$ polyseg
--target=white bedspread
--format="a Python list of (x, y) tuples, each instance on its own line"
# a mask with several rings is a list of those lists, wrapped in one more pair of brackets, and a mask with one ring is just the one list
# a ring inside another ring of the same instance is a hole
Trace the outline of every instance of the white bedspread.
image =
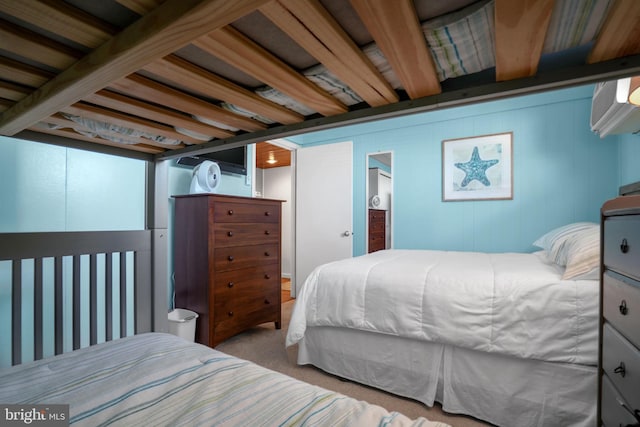
[(597, 364), (598, 302), (598, 281), (561, 281), (561, 270), (534, 254), (512, 253), (490, 254), (486, 253), (409, 250), (387, 250), (323, 265), (313, 271), (298, 294), (287, 335), (287, 346), (294, 344), (303, 338), (307, 326), (331, 326), (352, 328), (459, 346), (481, 351), (494, 352), (525, 358), (592, 365)]

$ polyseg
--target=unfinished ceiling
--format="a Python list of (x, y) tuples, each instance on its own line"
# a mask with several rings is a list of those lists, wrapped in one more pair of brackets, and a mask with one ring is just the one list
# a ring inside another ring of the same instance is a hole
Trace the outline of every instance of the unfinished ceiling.
[(207, 151), (296, 134), (304, 131), (344, 125), (493, 98), (640, 73), (640, 2), (633, 0), (413, 0), (107, 0), (97, 1), (67, 0), (0, 0), (0, 134), (49, 141), (53, 138), (87, 146), (111, 146), (164, 158)]

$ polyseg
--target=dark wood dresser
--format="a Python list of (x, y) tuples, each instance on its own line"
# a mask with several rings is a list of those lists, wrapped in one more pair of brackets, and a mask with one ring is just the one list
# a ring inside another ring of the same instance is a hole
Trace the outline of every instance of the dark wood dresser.
[(379, 209), (369, 209), (368, 249), (369, 253), (385, 249), (386, 245), (386, 211)]
[(600, 341), (599, 413), (600, 419), (598, 425), (610, 427), (629, 426), (640, 426), (640, 196), (624, 196), (606, 202), (601, 209), (602, 237), (601, 266), (603, 273), (601, 283), (601, 318)]
[(175, 284), (175, 307), (196, 311), (199, 315), (196, 326), (196, 341), (212, 347), (234, 335), (258, 324), (274, 321), (277, 329), (281, 328), (281, 201), (221, 195), (200, 194), (175, 197), (174, 258)]

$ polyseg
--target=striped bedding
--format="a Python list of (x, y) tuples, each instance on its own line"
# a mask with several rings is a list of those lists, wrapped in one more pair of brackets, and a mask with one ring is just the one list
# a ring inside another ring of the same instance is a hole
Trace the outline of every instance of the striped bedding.
[(314, 426), (416, 426), (445, 427), (443, 423), (431, 422), (424, 419), (411, 420), (400, 414), (308, 384), (198, 344), (193, 344), (172, 335), (156, 333), (149, 333), (121, 339), (35, 362), (0, 370), (0, 401), (4, 404), (70, 404), (70, 424), (89, 426), (113, 425), (132, 426), (136, 425), (281, 426), (307, 425)]

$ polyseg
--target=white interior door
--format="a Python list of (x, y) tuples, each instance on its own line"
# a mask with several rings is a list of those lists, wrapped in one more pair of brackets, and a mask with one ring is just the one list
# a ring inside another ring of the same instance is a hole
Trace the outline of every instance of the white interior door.
[(352, 169), (352, 143), (350, 141), (303, 148), (296, 150), (296, 197), (295, 280), (294, 287), (299, 288), (314, 268), (322, 264), (341, 259), (352, 257), (352, 210), (353, 206), (352, 187), (353, 174)]

